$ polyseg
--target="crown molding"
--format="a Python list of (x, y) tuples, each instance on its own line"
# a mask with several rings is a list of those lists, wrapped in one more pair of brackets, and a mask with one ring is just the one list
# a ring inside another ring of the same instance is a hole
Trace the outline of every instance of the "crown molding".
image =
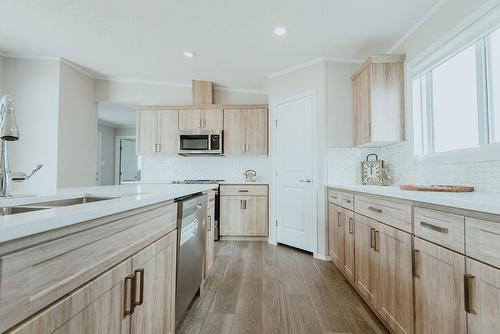
[(402, 36), (392, 47), (388, 49), (386, 53), (389, 54), (395, 52), (413, 33), (421, 26), (433, 15), (448, 1), (446, 0), (439, 0), (436, 4), (429, 9), (415, 24), (404, 34)]
[(74, 63), (64, 58), (59, 58), (60, 62), (63, 63), (68, 66), (85, 75), (95, 80), (97, 78), (96, 75), (95, 75), (91, 73), (87, 70), (77, 64)]
[(102, 120), (98, 120), (98, 124), (99, 124), (110, 127), (115, 128), (123, 129), (128, 128), (136, 128), (136, 126), (134, 125), (120, 125), (113, 123), (107, 122)]
[(354, 58), (327, 57), (320, 57), (315, 59), (314, 59), (298, 65), (290, 67), (280, 71), (272, 73), (268, 75), (268, 79), (286, 74), (292, 72), (299, 70), (306, 67), (311, 66), (320, 62), (346, 63), (355, 64), (360, 64), (364, 62), (364, 59)]

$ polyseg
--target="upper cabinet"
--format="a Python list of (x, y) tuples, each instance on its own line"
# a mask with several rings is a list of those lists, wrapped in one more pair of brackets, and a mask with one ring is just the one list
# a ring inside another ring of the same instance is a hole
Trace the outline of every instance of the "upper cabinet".
[(354, 135), (355, 146), (380, 146), (404, 140), (404, 63), (405, 55), (378, 55), (370, 57), (352, 77), (353, 87)]
[(229, 109), (224, 109), (224, 155), (267, 155), (268, 151), (268, 120), (267, 109), (240, 109), (233, 108)]
[(176, 154), (178, 149), (178, 110), (141, 110), (137, 112), (137, 124), (136, 128), (137, 148), (138, 155), (163, 154)]
[(179, 111), (179, 130), (223, 130), (223, 113), (222, 109), (187, 109)]

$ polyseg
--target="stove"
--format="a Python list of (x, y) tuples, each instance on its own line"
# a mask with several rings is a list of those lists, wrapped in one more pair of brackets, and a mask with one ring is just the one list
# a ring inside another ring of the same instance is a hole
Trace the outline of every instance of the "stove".
[(225, 181), (226, 180), (216, 179), (189, 179), (187, 180), (182, 180), (184, 181), (179, 180), (175, 180), (171, 183), (176, 184), (219, 184)]

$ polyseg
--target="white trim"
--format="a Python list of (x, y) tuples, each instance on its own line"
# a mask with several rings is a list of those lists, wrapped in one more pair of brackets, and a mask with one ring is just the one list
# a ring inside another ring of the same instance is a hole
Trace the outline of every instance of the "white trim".
[(455, 27), (436, 41), (410, 61), (409, 64), (412, 69), (409, 77), (414, 78), (429, 70), (455, 55), (492, 31), (499, 27), (500, 15), (500, 5), (495, 1), (490, 1), (482, 6), (470, 15)]
[(442, 165), (449, 164), (468, 163), (492, 161), (498, 161), (500, 156), (500, 143), (492, 143), (477, 147), (459, 150), (438, 153), (422, 156), (416, 156), (415, 160), (423, 165)]
[(83, 74), (95, 80), (96, 79), (96, 75), (92, 74), (79, 65), (72, 62), (64, 58), (59, 58), (60, 62), (65, 64), (66, 65)]
[(332, 260), (330, 256), (318, 253), (313, 253), (313, 257), (319, 259), (323, 261), (330, 261)]
[(114, 184), (117, 185), (119, 184), (119, 180), (120, 162), (120, 149), (121, 139), (132, 139), (136, 140), (136, 136), (115, 136), (115, 149), (114, 156), (115, 160), (114, 167)]
[(387, 50), (386, 54), (390, 54), (394, 52), (421, 26), (434, 14), (442, 7), (447, 0), (439, 0), (436, 4), (427, 11), (409, 30), (390, 48)]
[(283, 75), (292, 72), (311, 66), (320, 62), (348, 63), (359, 64), (364, 62), (365, 60), (357, 58), (348, 58), (328, 57), (321, 57), (314, 59), (301, 64), (297, 65), (275, 72), (268, 75), (268, 79)]
[[(277, 110), (278, 105), (283, 104), (302, 98), (310, 96), (312, 101), (311, 105), (312, 111), (312, 133), (317, 135), (317, 109), (317, 90), (309, 90), (297, 95), (293, 96), (277, 101), (271, 106), (269, 114), (270, 124), (271, 124), (269, 137), (272, 138), (270, 149), (270, 154), (272, 161), (272, 171), (270, 183), (271, 194), (271, 207), (270, 214), (271, 218), (269, 224), (269, 243), (273, 244), (277, 244), (277, 231), (275, 222), (278, 220), (278, 210), (276, 204), (278, 200), (276, 197), (278, 193), (276, 190), (278, 185), (278, 182), (276, 176), (277, 166), (277, 162), (273, 153), (273, 149), (277, 144), (277, 136), (274, 124), (276, 119), (275, 110)], [(316, 159), (314, 159), (312, 168), (313, 172), (312, 178), (314, 183), (312, 203), (313, 208), (312, 217), (314, 223), (313, 226), (312, 237), (313, 239), (312, 250), (317, 252), (318, 244), (318, 240), (317, 236), (318, 230), (318, 218), (317, 205), (318, 201), (316, 189), (319, 186), (317, 180), (319, 180)], [(318, 153), (317, 146), (319, 139), (317, 136), (313, 136), (313, 156), (317, 157)]]
[(222, 87), (216, 85), (214, 88), (216, 90), (223, 91), (236, 92), (253, 94), (264, 95), (268, 95), (268, 91), (256, 90), (244, 89), (240, 88)]
[(96, 180), (96, 185), (99, 186), (101, 185), (102, 168), (101, 164), (102, 152), (102, 133), (97, 131), (96, 136), (96, 157), (97, 161)]
[(98, 124), (101, 124), (109, 127), (116, 128), (136, 128), (136, 126), (134, 125), (120, 125), (108, 122), (101, 120), (98, 119)]

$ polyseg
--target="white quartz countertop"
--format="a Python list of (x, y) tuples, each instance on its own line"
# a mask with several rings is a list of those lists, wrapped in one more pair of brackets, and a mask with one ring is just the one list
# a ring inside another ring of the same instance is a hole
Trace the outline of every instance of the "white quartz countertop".
[(348, 191), (377, 195), (418, 202), (438, 205), (468, 210), (500, 215), (500, 193), (475, 192), (469, 193), (452, 193), (432, 192), (414, 191), (402, 190), (397, 186), (388, 186), (352, 185), (330, 184), (327, 187), (341, 189)]
[(9, 241), (35, 234), (67, 226), (77, 223), (162, 202), (173, 200), (180, 197), (211, 190), (214, 185), (190, 184), (128, 184), (126, 185), (59, 189), (55, 191), (39, 193), (35, 196), (4, 198), (0, 199), (0, 207), (26, 205), (34, 203), (91, 196), (106, 197), (112, 197), (113, 199), (83, 204), (53, 208), (42, 210), (4, 216), (0, 216), (0, 244)]

